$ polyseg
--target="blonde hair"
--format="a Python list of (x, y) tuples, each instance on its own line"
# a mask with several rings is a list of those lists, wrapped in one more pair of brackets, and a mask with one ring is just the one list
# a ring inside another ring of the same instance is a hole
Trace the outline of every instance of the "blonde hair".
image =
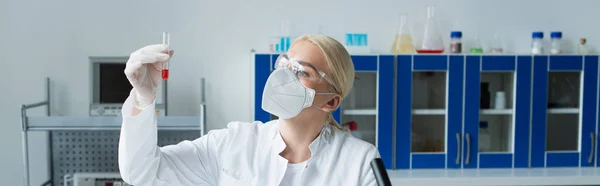
[[(326, 75), (330, 79), (337, 90), (337, 93), (342, 96), (342, 100), (348, 95), (352, 88), (355, 74), (353, 63), (349, 53), (343, 45), (336, 40), (328, 36), (322, 35), (304, 35), (295, 40), (294, 43), (301, 41), (309, 41), (321, 49), (325, 57), (329, 71)], [(332, 125), (339, 129), (342, 129), (338, 122), (333, 118), (332, 113), (329, 113), (327, 120)]]

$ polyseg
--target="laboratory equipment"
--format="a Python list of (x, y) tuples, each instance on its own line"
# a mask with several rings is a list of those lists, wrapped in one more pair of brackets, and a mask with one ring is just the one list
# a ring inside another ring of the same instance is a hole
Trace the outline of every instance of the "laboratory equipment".
[(480, 93), (481, 91), (480, 100), (480, 108), (485, 109), (489, 109), (490, 107), (490, 98), (489, 83), (485, 82), (481, 82), (483, 83), (480, 83)]
[[(91, 71), (89, 80), (90, 90), (89, 116), (120, 116), (123, 103), (130, 94), (132, 87), (129, 81), (123, 71), (129, 58), (125, 56), (91, 56), (89, 58)], [(165, 81), (156, 91), (156, 112), (158, 116), (166, 116), (166, 94), (167, 84)]]
[(562, 32), (552, 32), (551, 35), (551, 54), (557, 54), (562, 53), (561, 45), (562, 39)]
[(543, 32), (533, 32), (532, 35), (532, 44), (531, 48), (532, 54), (542, 54), (544, 50), (543, 43)]
[(291, 39), (292, 41), (291, 32), (291, 24), (289, 20), (281, 20), (280, 25), (280, 29), (279, 34), (280, 35), (276, 36), (269, 37), (269, 48), (270, 52), (282, 53), (288, 51), (291, 45)]
[(489, 125), (487, 121), (480, 121), (479, 124), (479, 152), (489, 152), (491, 147), (491, 141), (490, 134), (488, 130)]
[[(169, 76), (169, 67), (168, 60), (167, 62), (163, 62), (162, 74), (162, 78), (163, 80), (167, 80)], [(170, 33), (168, 32), (163, 32), (162, 37), (162, 44), (166, 44), (168, 49), (169, 47), (170, 49)], [(172, 51), (168, 51), (169, 53)]]
[(502, 109), (506, 108), (506, 101), (505, 92), (501, 91), (497, 91), (495, 97), (495, 109)]
[(435, 6), (427, 6), (427, 19), (424, 31), (424, 36), (422, 42), (420, 46), (418, 46), (417, 53), (443, 53), (444, 49), (443, 41), (439, 32), (439, 28), (438, 28), (435, 16)]
[(585, 38), (581, 38), (578, 46), (578, 53), (581, 54), (586, 54), (588, 53), (588, 49), (586, 45), (586, 40)]
[(405, 14), (401, 14), (400, 17), (400, 25), (397, 34), (396, 34), (392, 48), (392, 53), (399, 54), (411, 54), (415, 53), (414, 44), (412, 40), (410, 27), (409, 26), (407, 20), (407, 15)]
[(458, 31), (452, 31), (450, 35), (451, 36), (450, 53), (456, 53), (454, 54), (462, 53), (462, 32)]
[[(129, 184), (125, 183), (121, 178), (120, 174), (117, 172), (108, 172), (104, 173), (98, 172), (92, 172), (86, 173), (82, 172), (78, 172), (71, 175), (65, 174), (63, 178), (63, 185), (84, 186), (129, 186)], [(70, 181), (73, 184), (69, 184)]]
[(483, 50), (480, 39), (479, 38), (476, 34), (473, 39), (473, 41), (472, 45), (469, 50), (469, 53), (474, 54), (482, 54), (483, 52)]
[(346, 39), (345, 46), (346, 48), (349, 53), (370, 53), (370, 49), (368, 45), (368, 34), (364, 33), (346, 33)]
[(503, 46), (500, 38), (498, 34), (494, 34), (494, 38), (492, 42), (491, 43), (490, 49), (490, 53), (504, 53)]
[(380, 158), (376, 158), (372, 160), (370, 164), (378, 186), (392, 186), (391, 182), (387, 173), (387, 171), (384, 164), (382, 159)]

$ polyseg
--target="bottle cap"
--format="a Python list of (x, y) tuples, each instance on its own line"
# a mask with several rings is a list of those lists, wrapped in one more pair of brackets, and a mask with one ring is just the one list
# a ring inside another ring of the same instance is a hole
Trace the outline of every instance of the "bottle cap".
[(450, 35), (452, 39), (453, 38), (461, 38), (462, 36), (462, 32), (458, 31), (452, 31)]
[(551, 34), (551, 38), (562, 38), (562, 32), (552, 32)]
[(532, 34), (532, 38), (543, 38), (543, 32), (533, 32)]

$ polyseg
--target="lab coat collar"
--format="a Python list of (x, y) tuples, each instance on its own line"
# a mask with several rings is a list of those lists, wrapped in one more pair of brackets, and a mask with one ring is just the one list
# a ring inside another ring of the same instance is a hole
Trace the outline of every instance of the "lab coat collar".
[[(319, 151), (323, 146), (324, 145), (329, 143), (333, 135), (332, 133), (331, 124), (327, 122), (328, 123), (325, 123), (321, 131), (317, 137), (309, 146), (309, 148), (311, 152), (311, 157), (317, 153), (319, 152)], [(275, 126), (273, 131), (272, 129), (272, 140), (274, 140), (275, 154), (279, 154), (285, 149), (286, 145), (282, 138), (281, 134), (280, 133), (280, 123), (278, 119), (274, 124)]]

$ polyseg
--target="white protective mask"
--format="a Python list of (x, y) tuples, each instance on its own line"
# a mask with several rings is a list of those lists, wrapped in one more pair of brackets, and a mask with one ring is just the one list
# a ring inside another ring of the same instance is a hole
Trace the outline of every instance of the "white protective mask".
[(281, 68), (283, 69), (278, 69), (272, 72), (268, 78), (263, 92), (262, 101), (262, 109), (272, 114), (277, 116), (281, 119), (288, 119), (296, 116), (305, 108), (312, 106), (315, 94), (336, 94), (334, 93), (315, 93), (315, 90), (304, 86), (293, 72), (288, 68)]

